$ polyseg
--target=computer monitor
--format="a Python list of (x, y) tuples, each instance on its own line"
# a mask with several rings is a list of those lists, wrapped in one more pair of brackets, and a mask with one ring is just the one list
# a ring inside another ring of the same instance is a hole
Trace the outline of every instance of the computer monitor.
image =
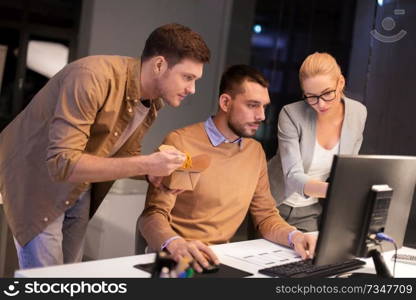
[[(372, 185), (388, 185), (393, 191), (383, 232), (395, 240), (398, 247), (402, 247), (416, 182), (416, 157), (400, 156), (354, 155), (356, 156), (336, 155), (330, 173), (327, 197), (323, 201), (323, 211), (319, 228), (319, 235), (313, 264), (321, 265), (335, 263), (362, 255), (363, 243), (362, 236), (367, 234), (368, 228), (365, 227), (364, 221), (371, 213), (369, 204)], [(382, 247), (383, 251), (393, 249), (392, 245), (383, 242)]]

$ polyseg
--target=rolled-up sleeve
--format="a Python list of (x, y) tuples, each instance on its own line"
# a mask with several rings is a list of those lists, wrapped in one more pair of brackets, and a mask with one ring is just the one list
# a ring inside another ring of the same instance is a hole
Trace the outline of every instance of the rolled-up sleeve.
[(284, 107), (279, 114), (278, 127), (278, 136), (279, 150), (282, 166), (286, 195), (290, 195), (295, 192), (304, 196), (304, 186), (311, 178), (304, 172), (303, 163), (300, 150), (300, 134), (294, 122), (290, 117)]
[(66, 181), (73, 171), (76, 164), (80, 158), (84, 151), (89, 138), (91, 125), (93, 124), (98, 111), (104, 102), (104, 93), (105, 84), (96, 77), (98, 76), (88, 69), (80, 68), (76, 69), (68, 70), (66, 75), (61, 80), (59, 87), (58, 98), (53, 118), (50, 123), (49, 132), (49, 141), (46, 160), (50, 177), (55, 181)]

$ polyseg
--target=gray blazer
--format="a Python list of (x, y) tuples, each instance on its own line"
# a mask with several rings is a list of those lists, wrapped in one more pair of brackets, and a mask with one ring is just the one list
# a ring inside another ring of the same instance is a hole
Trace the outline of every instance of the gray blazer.
[[(294, 192), (303, 195), (304, 185), (311, 178), (306, 174), (311, 165), (316, 137), (316, 113), (305, 101), (299, 101), (283, 107), (279, 115), (278, 126), (278, 138), (279, 148), (276, 154), (268, 163), (268, 169), (271, 191), (278, 205), (279, 205)], [(344, 117), (341, 132), (339, 154), (358, 154), (363, 139), (363, 135), (367, 114), (366, 106), (357, 101), (344, 97), (342, 98), (345, 104)]]

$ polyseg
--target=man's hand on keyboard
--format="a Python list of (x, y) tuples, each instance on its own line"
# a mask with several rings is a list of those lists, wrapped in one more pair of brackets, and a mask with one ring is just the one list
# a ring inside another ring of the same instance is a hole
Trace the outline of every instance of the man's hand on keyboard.
[(301, 232), (297, 232), (293, 235), (292, 240), (292, 242), (294, 246), (294, 250), (304, 259), (312, 258), (314, 254), (317, 238), (316, 236), (308, 234), (305, 234)]

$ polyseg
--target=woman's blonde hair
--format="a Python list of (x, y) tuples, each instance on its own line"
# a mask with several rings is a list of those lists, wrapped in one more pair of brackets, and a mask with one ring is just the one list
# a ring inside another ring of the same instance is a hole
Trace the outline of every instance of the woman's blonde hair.
[(299, 78), (301, 87), (303, 87), (303, 81), (314, 76), (319, 75), (329, 75), (336, 81), (343, 77), (340, 67), (333, 56), (327, 53), (315, 52), (307, 57), (302, 64), (299, 71)]

